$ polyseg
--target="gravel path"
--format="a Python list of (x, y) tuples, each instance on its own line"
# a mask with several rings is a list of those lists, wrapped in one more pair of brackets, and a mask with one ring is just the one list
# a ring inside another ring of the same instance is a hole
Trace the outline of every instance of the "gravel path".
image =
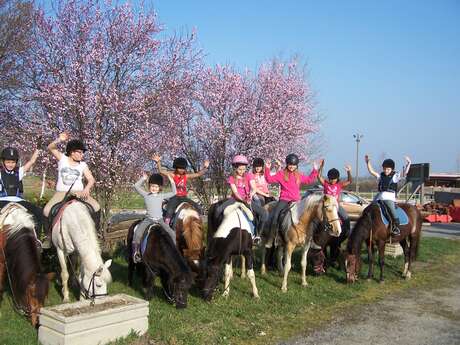
[(321, 344), (340, 345), (368, 344), (377, 345), (426, 345), (430, 344), (443, 345), (460, 345), (460, 266), (456, 268), (446, 279), (443, 288), (432, 290), (418, 290), (388, 297), (382, 301), (362, 307), (358, 307), (344, 315), (338, 316), (331, 324), (324, 328), (316, 331), (307, 336), (303, 336), (279, 343), (281, 345), (317, 345)]

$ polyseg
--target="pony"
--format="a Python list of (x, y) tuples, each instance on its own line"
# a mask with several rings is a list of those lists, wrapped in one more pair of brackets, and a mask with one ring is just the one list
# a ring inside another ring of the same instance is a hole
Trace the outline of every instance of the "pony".
[(40, 264), (40, 252), (37, 246), (37, 239), (34, 231), (35, 226), (32, 215), (27, 212), (21, 205), (12, 203), (5, 207), (0, 214), (0, 302), (2, 299), (5, 279), (8, 277), (14, 308), (19, 312), (30, 318), (31, 322), (34, 327), (38, 327), (40, 309), (44, 306), (45, 300), (48, 294), (49, 286), (49, 279), (48, 275), (44, 273)]
[(187, 261), (192, 270), (197, 274), (200, 266), (200, 262), (204, 253), (203, 242), (203, 223), (199, 214), (190, 203), (184, 202), (179, 207), (179, 212), (176, 214), (174, 224), (174, 229), (176, 233), (176, 241), (179, 251)]
[(252, 249), (253, 244), (249, 221), (241, 208), (241, 203), (237, 202), (225, 208), (222, 218), (217, 213), (217, 208), (226, 200), (222, 200), (210, 206), (208, 214), (208, 245), (205, 256), (204, 266), (201, 272), (204, 276), (203, 293), (203, 298), (209, 302), (212, 298), (213, 294), (218, 284), (219, 278), (219, 273), (222, 266), (225, 262), (224, 285), (224, 289), (223, 296), (228, 297), (230, 290), (230, 281), (233, 277), (232, 262), (232, 255), (240, 255), (244, 256), (248, 268), (247, 273), (252, 289), (252, 294), (254, 298), (259, 298), (258, 290), (256, 285), (254, 269), (253, 270), (254, 259)]
[(389, 228), (382, 221), (380, 206), (376, 203), (372, 203), (364, 209), (363, 213), (356, 223), (350, 236), (347, 247), (346, 268), (347, 283), (354, 283), (358, 278), (361, 264), (360, 257), (361, 246), (365, 240), (368, 245), (368, 251), (369, 267), (367, 279), (373, 279), (373, 259), (374, 243), (378, 248), (379, 256), (380, 276), (379, 281), (384, 282), (384, 255), (385, 245), (389, 240), (400, 243), (404, 253), (405, 261), (402, 276), (407, 279), (411, 279), (411, 263), (416, 260), (420, 239), (422, 223), (422, 217), (419, 210), (415, 206), (408, 204), (399, 204), (398, 206), (405, 211), (408, 217), (408, 224), (399, 226), (401, 231), (399, 236), (391, 236)]
[[(280, 242), (277, 247), (278, 257), (278, 267), (283, 273), (283, 280), (281, 288), (282, 292), (287, 292), (287, 280), (289, 272), (291, 268), (291, 261), (292, 253), (297, 246), (302, 246), (301, 261), (302, 286), (307, 286), (306, 276), (307, 258), (307, 253), (310, 247), (312, 235), (311, 223), (316, 220), (324, 224), (324, 227), (334, 236), (338, 237), (341, 232), (341, 226), (338, 214), (338, 203), (334, 196), (313, 194), (301, 201), (297, 206), (301, 209), (301, 213), (298, 223), (293, 224), (289, 212), (282, 222), (279, 236)], [(265, 273), (265, 250), (262, 250), (262, 273)], [(263, 241), (264, 247), (272, 246)], [(285, 262), (283, 268), (282, 261), (283, 254)]]
[[(325, 269), (328, 266), (336, 266), (341, 252), (340, 248), (342, 244), (350, 235), (349, 219), (347, 224), (342, 223), (342, 230), (339, 237), (333, 236), (324, 225), (323, 223), (315, 222), (312, 223), (313, 230), (313, 235), (310, 247), (307, 256), (308, 261), (312, 262), (314, 272), (317, 274), (322, 274), (326, 272)], [(329, 255), (327, 250), (328, 246), (330, 248)]]
[[(63, 205), (58, 214), (52, 227), (52, 241), (56, 249), (59, 262), (61, 269), (62, 291), (64, 303), (69, 301), (69, 292), (68, 285), (69, 273), (67, 268), (66, 257), (75, 252), (79, 254), (81, 262), (79, 282), (80, 290), (80, 297), (91, 299), (107, 295), (107, 286), (112, 280), (109, 270), (112, 260), (103, 261), (101, 255), (101, 250), (98, 242), (95, 225), (93, 221), (88, 207), (77, 199), (73, 199)], [(71, 267), (75, 275), (75, 268), (70, 261)]]
[(146, 299), (150, 301), (153, 295), (154, 278), (159, 275), (165, 296), (170, 302), (175, 303), (177, 309), (186, 308), (188, 293), (193, 281), (191, 270), (186, 261), (173, 242), (171, 238), (159, 224), (153, 224), (147, 228), (148, 234), (145, 235), (143, 241), (147, 241), (142, 254), (142, 262), (137, 264), (133, 261), (132, 243), (134, 234), (134, 230), (140, 220), (131, 225), (128, 231), (127, 243), (128, 249), (128, 285), (132, 287), (134, 270), (138, 270), (143, 276), (143, 286), (145, 290)]

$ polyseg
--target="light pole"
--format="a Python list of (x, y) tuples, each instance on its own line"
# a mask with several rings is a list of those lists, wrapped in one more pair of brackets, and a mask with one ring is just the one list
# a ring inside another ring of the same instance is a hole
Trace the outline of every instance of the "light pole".
[(355, 184), (355, 192), (358, 193), (359, 193), (359, 184), (358, 180), (359, 164), (359, 144), (364, 135), (357, 133), (352, 136), (355, 138), (356, 144), (356, 165)]

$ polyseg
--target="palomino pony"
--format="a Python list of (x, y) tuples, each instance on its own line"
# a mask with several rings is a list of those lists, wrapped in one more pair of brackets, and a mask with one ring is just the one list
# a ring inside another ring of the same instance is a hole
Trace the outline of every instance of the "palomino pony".
[(223, 219), (220, 221), (216, 212), (218, 208), (225, 200), (223, 200), (211, 205), (208, 214), (208, 246), (206, 251), (204, 267), (202, 271), (204, 276), (203, 298), (208, 301), (212, 299), (212, 296), (218, 284), (220, 268), (225, 262), (225, 276), (223, 296), (228, 297), (230, 289), (230, 281), (233, 276), (232, 263), (232, 255), (240, 255), (244, 256), (247, 266), (247, 277), (249, 278), (252, 288), (252, 294), (254, 298), (259, 298), (258, 290), (256, 286), (254, 268), (253, 270), (254, 259), (252, 249), (253, 242), (252, 238), (250, 221), (242, 208), (242, 204), (237, 202), (227, 207), (223, 213)]
[[(53, 243), (56, 248), (61, 270), (63, 302), (69, 302), (69, 293), (68, 284), (69, 274), (66, 262), (66, 257), (75, 251), (79, 254), (81, 261), (80, 276), (79, 283), (81, 296), (92, 299), (107, 295), (107, 285), (111, 282), (112, 278), (108, 268), (113, 260), (109, 260), (104, 263), (101, 256), (101, 250), (97, 238), (96, 229), (89, 210), (87, 206), (75, 198), (65, 204), (60, 211), (61, 215), (57, 215), (57, 220), (54, 224), (52, 230), (52, 239)], [(71, 261), (71, 269), (76, 270), (72, 265)]]
[(199, 214), (190, 203), (184, 202), (179, 207), (178, 213), (175, 217), (174, 225), (174, 229), (176, 233), (176, 241), (178, 249), (187, 261), (193, 272), (199, 273), (200, 261), (203, 255), (203, 224)]
[(153, 224), (147, 228), (148, 233), (143, 238), (141, 247), (146, 249), (141, 250), (142, 254), (142, 263), (136, 264), (133, 260), (132, 244), (135, 226), (142, 220), (139, 220), (131, 225), (128, 232), (127, 242), (128, 252), (128, 284), (132, 287), (134, 270), (140, 270), (143, 276), (143, 286), (146, 291), (146, 299), (149, 300), (153, 297), (153, 292), (154, 280), (157, 275), (160, 277), (164, 293), (166, 297), (170, 302), (175, 303), (176, 308), (186, 308), (187, 304), (188, 291), (193, 283), (192, 273), (184, 258), (180, 253), (169, 235), (159, 224)]
[[(380, 283), (384, 280), (383, 274), (384, 268), (384, 255), (385, 245), (390, 239), (390, 229), (382, 222), (380, 207), (377, 203), (372, 203), (365, 209), (355, 225), (348, 242), (346, 263), (347, 273), (347, 282), (352, 283), (357, 280), (360, 270), (360, 252), (362, 244), (365, 240), (368, 245), (368, 249), (369, 267), (367, 279), (373, 278), (373, 245), (377, 244), (379, 254), (380, 276)], [(408, 204), (399, 204), (398, 206), (405, 211), (408, 217), (408, 224), (399, 226), (400, 230), (400, 235), (391, 237), (392, 242), (399, 242), (403, 249), (405, 258), (404, 269), (402, 275), (407, 279), (411, 279), (411, 263), (416, 260), (421, 232), (422, 222), (421, 214), (415, 206)]]
[(49, 288), (49, 282), (48, 277), (42, 270), (40, 263), (40, 254), (34, 229), (35, 226), (32, 215), (27, 212), (21, 205), (15, 204), (10, 204), (2, 210), (0, 217), (0, 301), (1, 301), (3, 293), (5, 279), (8, 278), (13, 301), (14, 308), (19, 312), (30, 318), (33, 326), (38, 326), (38, 316), (41, 308), (44, 304)]
[[(281, 289), (283, 292), (287, 292), (287, 280), (289, 272), (291, 268), (291, 259), (294, 249), (298, 246), (302, 247), (301, 271), (302, 277), (302, 286), (307, 286), (306, 276), (307, 258), (307, 253), (310, 247), (312, 235), (311, 224), (315, 219), (322, 223), (330, 233), (337, 237), (341, 234), (341, 226), (338, 214), (338, 203), (334, 196), (322, 195), (313, 194), (300, 202), (305, 204), (299, 207), (303, 209), (297, 223), (293, 225), (289, 212), (283, 222), (280, 236), (281, 240), (281, 244), (278, 248), (278, 267), (282, 267), (281, 262), (281, 251), (284, 247), (284, 260), (285, 260), (283, 276), (283, 281)], [(262, 264), (264, 265), (266, 259), (262, 256)]]

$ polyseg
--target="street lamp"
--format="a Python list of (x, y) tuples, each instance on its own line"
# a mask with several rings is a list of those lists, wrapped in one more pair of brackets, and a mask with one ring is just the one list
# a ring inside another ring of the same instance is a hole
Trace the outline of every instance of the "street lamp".
[(356, 165), (355, 184), (355, 192), (358, 193), (359, 191), (358, 173), (359, 169), (358, 171), (359, 163), (358, 165), (359, 159), (359, 144), (364, 135), (357, 133), (352, 136), (355, 138), (356, 144)]

